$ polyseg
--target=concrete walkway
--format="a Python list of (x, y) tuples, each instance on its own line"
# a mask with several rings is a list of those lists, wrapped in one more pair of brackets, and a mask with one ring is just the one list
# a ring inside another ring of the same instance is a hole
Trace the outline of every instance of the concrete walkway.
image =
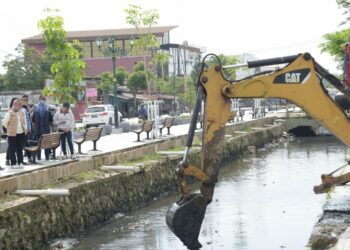
[[(141, 142), (136, 142), (137, 138), (136, 134), (132, 132), (127, 133), (106, 135), (101, 137), (97, 144), (97, 149), (100, 151), (91, 151), (93, 148), (93, 142), (91, 141), (85, 142), (82, 144), (81, 151), (87, 155), (77, 155), (77, 158), (79, 158), (104, 153), (111, 152), (116, 150), (121, 149), (131, 148), (139, 145), (146, 144), (152, 142), (157, 139), (146, 140), (146, 133), (141, 133)], [(57, 160), (53, 160), (51, 159), (48, 161), (45, 160), (44, 152), (42, 150), (42, 160), (36, 161), (40, 164), (33, 164), (25, 165), (23, 169), (13, 169), (9, 166), (5, 166), (6, 157), (6, 153), (0, 153), (0, 161), (1, 165), (5, 170), (0, 171), (0, 178), (3, 177), (10, 176), (14, 174), (24, 173), (38, 169), (44, 168), (48, 166), (57, 164), (59, 162), (69, 162), (73, 160), (67, 159), (63, 160), (62, 157), (63, 156), (60, 146), (56, 151)], [(170, 131), (172, 136), (183, 135), (187, 133), (189, 124), (183, 125), (173, 126)], [(74, 142), (74, 148), (75, 152), (78, 152), (78, 147)], [(162, 139), (167, 137), (163, 136)], [(25, 156), (25, 162), (27, 159)]]
[[(127, 133), (115, 134), (104, 136), (103, 135), (97, 143), (97, 149), (100, 151), (92, 151), (93, 147), (93, 142), (89, 141), (82, 144), (81, 151), (87, 155), (80, 155), (76, 154), (78, 160), (85, 157), (89, 157), (100, 154), (111, 152), (122, 149), (132, 148), (136, 146), (142, 145), (154, 142), (156, 139), (146, 140), (146, 134), (145, 132), (141, 134), (141, 142), (137, 142), (137, 135), (131, 131)], [(62, 159), (63, 155), (60, 146), (56, 151), (56, 155), (57, 159), (55, 160), (50, 159), (49, 161), (44, 160), (36, 161), (40, 164), (31, 164), (25, 165), (23, 169), (13, 169), (9, 166), (5, 166), (6, 157), (6, 153), (0, 153), (0, 165), (5, 169), (0, 172), (0, 179), (6, 178), (15, 175), (19, 175), (48, 167), (54, 165), (61, 163), (68, 163), (74, 161), (70, 159)], [(158, 138), (164, 140), (164, 138), (177, 136), (182, 135), (188, 134), (189, 124), (184, 125), (180, 125), (174, 126), (170, 129), (171, 135), (167, 137), (167, 129), (163, 130), (163, 136)], [(251, 120), (251, 114), (247, 113), (244, 118), (244, 122), (245, 121)], [(78, 150), (77, 145), (73, 142), (75, 151), (77, 154)], [(268, 116), (274, 116), (275, 114), (271, 112)], [(43, 150), (42, 152), (42, 159), (45, 159)], [(24, 162), (28, 159), (25, 157)], [(67, 150), (69, 152), (68, 147)]]

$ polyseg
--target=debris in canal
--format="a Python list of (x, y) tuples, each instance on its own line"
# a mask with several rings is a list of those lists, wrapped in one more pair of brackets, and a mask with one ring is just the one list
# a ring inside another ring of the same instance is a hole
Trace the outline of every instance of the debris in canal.
[(77, 239), (65, 238), (63, 239), (58, 239), (53, 241), (53, 243), (51, 243), (49, 249), (52, 250), (66, 250), (71, 249), (75, 246), (79, 244), (79, 241)]

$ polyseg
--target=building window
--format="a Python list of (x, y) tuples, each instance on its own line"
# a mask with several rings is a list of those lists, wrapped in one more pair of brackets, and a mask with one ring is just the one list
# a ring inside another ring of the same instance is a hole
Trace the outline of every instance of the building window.
[[(109, 40), (103, 40), (100, 48), (97, 46), (95, 41), (92, 42), (92, 53), (94, 58), (108, 57), (113, 56), (110, 54), (108, 55), (104, 53), (107, 47), (108, 48), (110, 45)], [(122, 50), (123, 46), (123, 40), (116, 40), (114, 43), (115, 48), (118, 48), (119, 50), (118, 54), (115, 55), (118, 57), (123, 56)]]
[(165, 32), (167, 33), (164, 33), (163, 40), (163, 44), (167, 44), (170, 43), (169, 38), (169, 32)]
[(104, 57), (103, 51), (108, 45), (107, 41), (102, 41), (102, 45), (100, 49), (96, 44), (96, 42), (94, 42), (92, 43), (92, 47), (93, 57), (96, 58)]
[(91, 52), (91, 42), (80, 42), (80, 44), (82, 48), (82, 53), (84, 58), (90, 58), (92, 57)]

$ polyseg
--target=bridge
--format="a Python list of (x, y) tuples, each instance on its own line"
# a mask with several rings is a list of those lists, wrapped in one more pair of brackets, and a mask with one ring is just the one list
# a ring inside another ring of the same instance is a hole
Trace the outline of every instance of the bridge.
[(318, 122), (316, 121), (306, 113), (299, 108), (295, 109), (290, 109), (276, 112), (275, 115), (276, 116), (281, 120), (285, 120), (285, 126), (287, 131), (292, 133), (296, 135), (297, 136), (301, 136), (324, 135), (329, 135), (333, 134), (331, 133), (326, 129)]

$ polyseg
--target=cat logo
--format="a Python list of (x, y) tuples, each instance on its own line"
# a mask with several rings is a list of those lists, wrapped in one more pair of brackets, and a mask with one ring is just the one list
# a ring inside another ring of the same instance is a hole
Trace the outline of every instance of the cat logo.
[(285, 76), (285, 82), (288, 83), (300, 83), (300, 79), (301, 73), (286, 73)]
[(299, 69), (301, 70), (297, 70), (286, 72), (282, 74), (276, 76), (273, 82), (275, 84), (302, 84), (306, 82), (307, 82), (311, 75), (310, 73), (310, 69)]

